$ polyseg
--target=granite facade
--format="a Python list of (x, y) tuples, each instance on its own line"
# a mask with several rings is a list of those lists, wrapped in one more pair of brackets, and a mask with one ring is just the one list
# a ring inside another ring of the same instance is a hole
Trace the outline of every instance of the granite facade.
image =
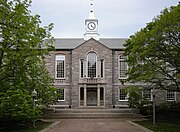
[[(60, 88), (64, 88), (65, 90), (65, 101), (60, 101), (55, 104), (62, 105), (68, 105), (73, 108), (82, 107), (85, 105), (81, 106), (80, 99), (80, 88), (96, 88), (101, 87), (99, 88), (104, 88), (104, 91), (103, 100), (101, 100), (101, 106), (108, 108), (111, 108), (116, 106), (127, 105), (127, 101), (119, 101), (119, 89), (121, 89), (128, 86), (139, 85), (143, 85), (145, 84), (140, 84), (126, 83), (123, 86), (121, 80), (119, 80), (119, 65), (118, 63), (119, 55), (123, 53), (123, 50), (119, 49), (120, 50), (114, 50), (107, 47), (101, 43), (93, 39), (84, 42), (77, 47), (73, 49), (64, 49), (66, 50), (60, 49), (56, 49), (55, 51), (51, 51), (46, 57), (46, 65), (51, 75), (54, 79), (54, 83), (55, 87)], [(93, 80), (88, 80), (87, 75), (87, 55), (91, 52), (96, 53), (97, 57), (97, 78)], [(56, 79), (55, 76), (55, 57), (57, 54), (61, 54), (65, 55), (65, 78), (63, 79)], [(165, 102), (166, 100), (166, 91), (158, 90), (157, 89), (156, 96), (156, 101), (159, 102)], [(100, 76), (100, 60), (104, 60), (104, 76), (102, 79)], [(80, 60), (83, 60), (84, 64), (84, 71), (83, 78), (80, 77)], [(176, 101), (180, 101), (179, 96), (180, 98), (180, 93), (176, 93)], [(98, 89), (96, 92), (98, 93)]]

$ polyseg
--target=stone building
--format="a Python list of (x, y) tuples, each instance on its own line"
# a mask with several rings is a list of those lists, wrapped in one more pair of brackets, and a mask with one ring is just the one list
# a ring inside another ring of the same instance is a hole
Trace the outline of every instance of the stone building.
[[(127, 79), (126, 73), (128, 66), (126, 62), (126, 58), (123, 54), (123, 45), (128, 38), (100, 38), (100, 35), (98, 33), (98, 20), (95, 16), (92, 8), (93, 4), (91, 2), (91, 9), (89, 14), (89, 18), (85, 20), (86, 31), (83, 38), (55, 39), (54, 45), (56, 50), (50, 52), (50, 54), (46, 59), (48, 68), (50, 72), (54, 79), (54, 84), (59, 90), (60, 97), (56, 105), (64, 107), (70, 107), (74, 108), (81, 107), (106, 107), (104, 108), (122, 107), (127, 106), (127, 93), (122, 89), (128, 86), (137, 85), (145, 85), (143, 84), (139, 84), (127, 83), (123, 85), (123, 80)], [(157, 94), (157, 99), (162, 102), (167, 100), (174, 101), (180, 101), (179, 97), (179, 93), (162, 91)], [(151, 90), (145, 90), (142, 95), (147, 97), (147, 99), (152, 100)]]

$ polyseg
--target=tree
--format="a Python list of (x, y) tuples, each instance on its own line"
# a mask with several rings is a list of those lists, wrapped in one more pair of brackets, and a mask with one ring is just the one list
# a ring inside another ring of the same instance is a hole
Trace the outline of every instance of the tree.
[(125, 45), (125, 53), (128, 57), (128, 64), (130, 68), (128, 72), (129, 79), (127, 79), (135, 82), (140, 81), (148, 83), (152, 86), (157, 88), (169, 90), (180, 91), (180, 53), (180, 4), (176, 5), (178, 6), (173, 6), (169, 8), (165, 8), (160, 15), (155, 18), (152, 22), (148, 23), (146, 27), (142, 29), (130, 37), (127, 41)]
[[(1, 31), (0, 48), (0, 120), (9, 121), (9, 120), (26, 121), (31, 121), (38, 118), (40, 114), (41, 110), (39, 106), (44, 107), (54, 102), (56, 98), (56, 89), (52, 85), (52, 79), (49, 75), (48, 71), (45, 67), (45, 56), (48, 55), (48, 51), (53, 49), (52, 43), (53, 39), (50, 32), (53, 27), (53, 23), (45, 27), (40, 27), (40, 16), (38, 15), (33, 16), (28, 8), (31, 6), (31, 0), (0, 0), (0, 27)], [(31, 93), (35, 88), (38, 93), (38, 99), (36, 109), (37, 110), (33, 111), (32, 106), (33, 101)]]

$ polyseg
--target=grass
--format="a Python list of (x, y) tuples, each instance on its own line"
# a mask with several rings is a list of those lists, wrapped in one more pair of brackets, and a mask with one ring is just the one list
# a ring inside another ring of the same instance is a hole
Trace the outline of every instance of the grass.
[(156, 132), (180, 132), (180, 124), (166, 121), (160, 121), (155, 124), (157, 125), (153, 125), (153, 124), (151, 120), (147, 120), (145, 121), (135, 121), (135, 123), (136, 123), (143, 126)]
[(19, 127), (15, 129), (14, 128), (0, 129), (1, 132), (10, 132), (8, 131), (13, 132), (38, 132), (43, 129), (47, 127), (49, 125), (53, 123), (51, 122), (41, 122), (43, 121), (36, 123), (36, 128), (31, 127), (33, 126), (29, 127)]

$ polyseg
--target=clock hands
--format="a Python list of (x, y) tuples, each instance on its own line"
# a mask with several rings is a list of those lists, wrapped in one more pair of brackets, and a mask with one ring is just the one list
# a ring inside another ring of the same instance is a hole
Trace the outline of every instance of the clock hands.
[(94, 22), (90, 22), (88, 25), (88, 27), (90, 30), (94, 30), (96, 28), (96, 24)]

